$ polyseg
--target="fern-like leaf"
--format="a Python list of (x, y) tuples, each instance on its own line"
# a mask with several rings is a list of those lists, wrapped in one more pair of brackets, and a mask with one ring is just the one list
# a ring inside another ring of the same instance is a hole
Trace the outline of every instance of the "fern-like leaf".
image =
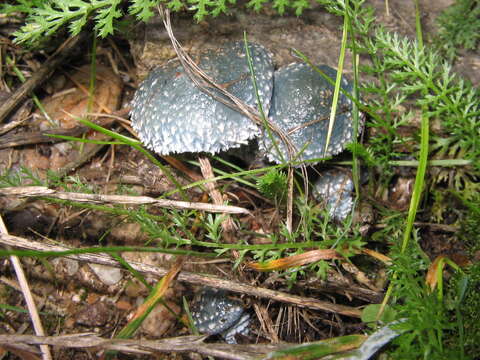
[(97, 9), (97, 14), (95, 17), (95, 28), (98, 32), (101, 37), (105, 37), (108, 35), (113, 34), (114, 30), (114, 21), (119, 18), (124, 14), (119, 10), (117, 8), (123, 0), (114, 0), (104, 1), (92, 0), (92, 2)]
[(131, 15), (135, 15), (138, 19), (142, 21), (146, 21), (150, 19), (154, 14), (155, 13), (151, 10), (160, 2), (157, 0), (133, 0), (128, 10)]

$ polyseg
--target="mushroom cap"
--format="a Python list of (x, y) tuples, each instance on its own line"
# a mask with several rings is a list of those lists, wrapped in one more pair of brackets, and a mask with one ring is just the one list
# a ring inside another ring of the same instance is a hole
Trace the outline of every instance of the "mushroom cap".
[(352, 194), (354, 186), (353, 181), (348, 173), (334, 169), (322, 173), (320, 178), (314, 183), (314, 194), (317, 198), (321, 198), (326, 203), (330, 216), (336, 220), (341, 221), (345, 219), (350, 213), (353, 207), (353, 199)]
[(226, 331), (235, 326), (237, 322), (241, 320), (244, 310), (242, 304), (238, 301), (229, 298), (225, 291), (211, 288), (205, 288), (201, 293), (198, 300), (192, 307), (192, 318), (197, 329), (200, 333), (204, 333), (212, 335), (219, 334)]
[[(297, 159), (302, 161), (336, 155), (342, 151), (347, 143), (351, 142), (353, 138), (352, 102), (345, 95), (340, 94), (337, 106), (337, 112), (330, 142), (326, 152), (325, 148), (332, 101), (335, 88), (307, 64), (299, 63), (294, 63), (280, 69), (274, 73), (274, 86), (271, 110), (269, 115), (270, 120), (291, 136), (291, 140), (301, 154)], [(274, 148), (266, 130), (260, 144), (262, 150), (266, 151), (270, 161), (281, 162), (279, 157)], [(318, 66), (318, 68), (335, 81), (337, 71), (325, 65)], [(284, 158), (289, 159), (283, 143), (274, 135), (279, 148)], [(341, 87), (348, 92), (352, 93), (352, 85), (342, 77)]]
[[(259, 134), (258, 127), (251, 120), (200, 90), (188, 77), (179, 61), (173, 61), (152, 71), (143, 82), (135, 94), (132, 104), (131, 118), (133, 127), (144, 145), (159, 154), (190, 152), (205, 152), (214, 153), (242, 145)], [(250, 106), (256, 107), (256, 97), (250, 74), (243, 42), (232, 42), (214, 50), (209, 50), (200, 55), (198, 63), (199, 67), (218, 84)], [(250, 43), (249, 48), (255, 73), (260, 98), (265, 109), (269, 110), (273, 87), (273, 57), (266, 49), (259, 45)], [(215, 94), (221, 97), (220, 93), (215, 90)]]

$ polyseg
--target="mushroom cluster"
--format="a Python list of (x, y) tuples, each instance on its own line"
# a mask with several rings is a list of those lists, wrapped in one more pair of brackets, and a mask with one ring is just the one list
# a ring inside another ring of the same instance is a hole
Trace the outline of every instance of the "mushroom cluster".
[[(218, 99), (225, 95), (212, 88), (213, 96), (202, 91), (190, 78), (179, 61), (171, 61), (164, 66), (153, 70), (140, 86), (133, 99), (131, 115), (132, 125), (146, 147), (161, 155), (173, 153), (198, 152), (216, 153), (245, 144), (251, 139), (260, 138), (259, 144), (271, 161), (280, 162), (282, 158), (289, 159), (282, 142), (273, 134), (273, 139), (279, 146), (273, 146), (271, 137), (245, 116), (227, 106)], [(292, 143), (300, 152), (296, 160), (310, 160), (338, 154), (344, 149), (345, 145), (353, 140), (352, 103), (346, 96), (341, 95), (329, 146), (325, 150), (328, 124), (333, 95), (333, 86), (306, 64), (292, 64), (274, 72), (273, 56), (259, 44), (248, 44), (256, 79), (258, 96), (270, 121), (290, 136)], [(245, 46), (242, 42), (234, 42), (200, 54), (197, 60), (198, 66), (216, 83), (251, 107), (257, 107), (256, 96), (246, 55)], [(224, 291), (205, 288), (192, 308), (193, 320), (200, 333), (219, 334), (229, 343), (236, 343), (235, 335), (247, 333), (250, 316), (246, 314), (240, 302), (229, 298)], [(342, 221), (350, 211), (353, 203), (351, 198), (352, 182), (345, 174), (325, 173), (315, 186), (316, 193), (327, 202), (331, 216)], [(321, 70), (332, 78), (336, 78), (336, 71), (328, 66), (320, 66)], [(352, 92), (352, 86), (343, 78), (341, 86), (348, 92)], [(286, 152), (284, 156), (276, 153), (276, 149)]]
[[(259, 136), (262, 130), (249, 119), (201, 90), (191, 80), (179, 61), (171, 61), (164, 66), (154, 69), (139, 87), (132, 102), (131, 118), (133, 127), (146, 147), (163, 156), (170, 153), (199, 152), (215, 153), (245, 144), (248, 140)], [(326, 137), (333, 94), (333, 86), (308, 65), (297, 63), (281, 68), (274, 72), (273, 55), (261, 45), (250, 43), (249, 48), (253, 64), (260, 101), (271, 122), (287, 133), (300, 153), (300, 159), (307, 160), (339, 154), (353, 138), (352, 113), (352, 102), (344, 95), (340, 96), (330, 144), (325, 152)], [(208, 50), (198, 56), (198, 66), (219, 85), (250, 106), (256, 107), (256, 94), (252, 83), (243, 42), (230, 42), (214, 50)], [(271, 140), (264, 131), (260, 139), (260, 145), (271, 161), (280, 162), (280, 156), (273, 150)], [(336, 76), (336, 70), (322, 64), (320, 69), (333, 80)], [(352, 92), (352, 85), (343, 77), (341, 87), (348, 92)], [(284, 149), (283, 142), (275, 138), (280, 149)], [(215, 96), (224, 97), (217, 91), (213, 90)]]
[[(135, 94), (132, 104), (131, 118), (133, 127), (146, 147), (161, 155), (172, 153), (195, 152), (215, 153), (246, 144), (251, 138), (259, 138), (259, 145), (270, 161), (279, 162), (283, 159), (290, 159), (283, 143), (276, 135), (261, 129), (244, 115), (228, 107), (218, 99), (225, 96), (213, 88), (213, 96), (202, 91), (190, 78), (179, 61), (173, 61), (152, 71)], [(250, 43), (249, 48), (255, 74), (259, 98), (270, 122), (286, 133), (299, 153), (293, 160), (306, 160), (319, 159), (340, 153), (353, 139), (352, 102), (344, 93), (340, 95), (330, 143), (326, 148), (327, 133), (334, 90), (333, 86), (308, 65), (296, 63), (274, 71), (273, 55), (261, 45)], [(215, 50), (208, 50), (198, 56), (197, 65), (216, 83), (251, 107), (256, 107), (256, 96), (247, 59), (244, 42), (231, 42), (223, 45)], [(329, 186), (336, 189), (345, 178), (325, 176), (316, 187), (321, 188), (328, 178)], [(336, 78), (337, 72), (328, 66), (319, 66), (321, 70), (332, 79)], [(352, 92), (352, 85), (343, 77), (341, 85), (346, 92)], [(335, 218), (342, 219), (345, 211), (333, 213)], [(341, 197), (342, 201), (350, 196), (347, 187)], [(322, 197), (332, 192), (320, 190), (318, 194)], [(273, 147), (272, 140), (278, 145)], [(285, 154), (280, 155), (277, 150)]]
[[(195, 152), (215, 153), (246, 144), (248, 140), (258, 136), (260, 132), (258, 127), (249, 119), (201, 90), (191, 80), (179, 61), (173, 61), (152, 71), (143, 82), (135, 94), (132, 104), (131, 118), (133, 127), (143, 144), (148, 148), (161, 155), (172, 153)], [(256, 96), (251, 79), (243, 42), (234, 42), (214, 50), (209, 50), (200, 55), (198, 66), (212, 79), (249, 106), (256, 107)], [(264, 47), (251, 43), (248, 48), (252, 58), (260, 99), (267, 112), (272, 98), (274, 68), (272, 56)], [(212, 89), (217, 97), (222, 97), (223, 95)]]

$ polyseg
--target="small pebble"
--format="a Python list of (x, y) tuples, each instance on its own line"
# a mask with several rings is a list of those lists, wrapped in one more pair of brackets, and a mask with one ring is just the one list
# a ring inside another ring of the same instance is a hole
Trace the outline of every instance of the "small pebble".
[(109, 266), (97, 264), (88, 264), (92, 270), (103, 283), (108, 286), (117, 284), (121, 280), (123, 276), (121, 270), (117, 268)]

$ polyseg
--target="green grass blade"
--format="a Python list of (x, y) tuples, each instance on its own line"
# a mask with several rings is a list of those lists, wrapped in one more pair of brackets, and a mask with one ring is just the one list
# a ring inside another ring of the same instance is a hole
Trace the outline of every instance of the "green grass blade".
[(95, 144), (104, 145), (125, 145), (125, 143), (124, 142), (116, 141), (108, 141), (96, 140), (85, 138), (81, 138), (70, 136), (63, 135), (49, 134), (47, 132), (46, 136), (54, 138), (61, 139), (67, 141), (73, 141), (83, 143)]
[(274, 137), (270, 128), (267, 123), (267, 114), (265, 114), (262, 102), (261, 101), (256, 80), (256, 76), (252, 58), (249, 50), (246, 32), (244, 32), (244, 40), (247, 59), (249, 69), (256, 98), (257, 105), (263, 124), (264, 131), (266, 131), (269, 138), (272, 143), (276, 153), (279, 157), (282, 163), (285, 162), (285, 159), (282, 152), (279, 147), (277, 141)]
[(429, 144), (429, 117), (423, 112), (421, 122), (421, 136), (419, 160), (413, 192), (411, 200), (405, 229), (403, 239), (401, 251), (404, 253), (408, 245), (419, 205), (422, 193), (424, 187), (426, 170), (428, 162)]
[[(324, 151), (324, 155), (326, 154), (329, 146), (334, 125), (339, 97), (344, 63), (345, 57), (346, 48), (348, 36), (349, 21), (348, 17), (348, 13), (349, 12), (345, 11), (343, 28), (341, 46), (340, 54), (338, 62), (337, 73), (336, 77), (333, 97), (332, 102), (329, 122), (326, 140)], [(348, 0), (346, 2), (346, 7), (348, 7)]]
[(121, 257), (118, 253), (113, 252), (109, 254), (116, 260), (127, 270), (138, 280), (145, 285), (148, 290), (149, 288), (149, 291), (153, 291), (151, 286), (146, 280), (144, 276), (138, 271), (131, 266), (126, 260)]

